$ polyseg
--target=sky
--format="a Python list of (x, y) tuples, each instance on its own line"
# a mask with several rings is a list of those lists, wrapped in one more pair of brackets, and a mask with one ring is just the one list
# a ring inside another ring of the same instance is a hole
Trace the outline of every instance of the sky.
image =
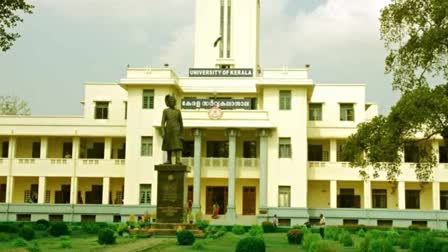
[[(125, 76), (126, 66), (139, 67), (160, 67), (166, 62), (180, 75), (186, 75), (188, 68), (193, 65), (194, 22), (194, 0), (73, 0), (69, 1), (53, 0), (27, 0), (36, 7), (33, 14), (24, 16), (25, 21), (15, 28), (22, 36), (8, 52), (0, 54), (0, 95), (15, 95), (29, 102), (33, 115), (76, 115), (82, 113), (83, 87), (84, 82), (117, 82)], [(311, 64), (310, 77), (317, 83), (367, 83), (367, 101), (378, 103), (380, 112), (386, 114), (399, 97), (399, 92), (392, 91), (391, 76), (384, 74), (384, 60), (387, 53), (379, 34), (379, 17), (381, 8), (388, 4), (388, 0), (261, 0), (261, 67), (302, 67), (307, 64)]]

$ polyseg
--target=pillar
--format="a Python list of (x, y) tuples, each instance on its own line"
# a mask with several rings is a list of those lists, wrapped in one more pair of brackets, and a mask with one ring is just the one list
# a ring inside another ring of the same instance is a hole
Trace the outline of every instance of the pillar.
[(193, 213), (195, 213), (201, 210), (200, 200), (201, 182), (201, 151), (202, 135), (202, 131), (199, 129), (195, 129), (193, 130), (194, 138), (194, 163), (193, 172), (194, 176), (193, 181), (193, 198), (192, 207)]
[(371, 201), (372, 203), (371, 196), (371, 181), (367, 180), (365, 182), (364, 180), (364, 185), (363, 189), (364, 193), (364, 208), (370, 209), (371, 207)]
[(330, 162), (337, 162), (337, 140), (335, 139), (330, 139)]
[(103, 184), (102, 199), (102, 203), (103, 205), (107, 205), (109, 204), (109, 200), (110, 182), (110, 178), (108, 177), (104, 177), (103, 180)]
[(268, 133), (269, 133), (267, 129), (262, 129), (259, 131), (260, 141), (260, 158), (259, 162), (260, 170), (260, 175), (259, 198), (259, 209), (260, 213), (267, 213), (267, 189), (268, 169), (267, 171), (268, 163)]
[(398, 208), (401, 209), (406, 209), (405, 188), (405, 182), (403, 181), (399, 181), (398, 184), (398, 189), (397, 187), (398, 193)]
[(337, 208), (337, 181), (335, 180), (331, 180), (330, 183), (330, 208)]
[(80, 144), (80, 137), (76, 136), (74, 138), (73, 136), (73, 140), (72, 157), (75, 159), (79, 159), (80, 157), (79, 158)]
[(228, 176), (228, 195), (227, 216), (231, 219), (235, 218), (236, 216), (235, 203), (235, 190), (236, 156), (236, 138), (238, 131), (235, 129), (230, 129), (226, 132), (228, 133), (229, 141), (229, 149)]
[(108, 160), (111, 159), (112, 147), (112, 138), (108, 137), (105, 138), (104, 159)]
[(13, 176), (9, 176), (7, 177), (6, 186), (6, 203), (12, 203), (13, 194), (14, 182), (14, 178)]
[(48, 137), (41, 137), (40, 146), (41, 144), (40, 151), (40, 159), (46, 159), (47, 157), (48, 141)]
[(71, 180), (71, 191), (70, 204), (77, 204), (78, 190), (78, 178), (76, 177), (72, 177)]
[(433, 210), (440, 210), (440, 182), (433, 182), (432, 185), (432, 196), (433, 206)]
[(46, 177), (42, 176), (40, 178), (39, 176), (38, 191), (38, 202), (39, 204), (43, 204), (45, 203), (46, 185)]

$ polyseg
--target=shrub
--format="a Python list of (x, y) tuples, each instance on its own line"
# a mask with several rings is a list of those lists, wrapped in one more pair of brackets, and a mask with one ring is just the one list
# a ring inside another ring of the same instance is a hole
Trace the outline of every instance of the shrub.
[(191, 245), (195, 242), (195, 238), (193, 232), (189, 230), (181, 230), (176, 233), (177, 240), (179, 245)]
[(313, 243), (321, 241), (322, 238), (321, 237), (319, 234), (311, 233), (313, 234), (306, 234), (303, 239), (302, 245), (304, 250), (306, 251), (310, 251), (310, 249)]
[(67, 248), (72, 248), (72, 244), (71, 240), (61, 240), (60, 243), (60, 248), (66, 249)]
[(118, 225), (117, 229), (118, 235), (122, 236), (124, 232), (125, 233), (129, 233), (128, 226), (127, 224), (123, 223), (122, 223)]
[(288, 231), (287, 235), (288, 243), (293, 244), (301, 244), (304, 234), (302, 230), (296, 229), (292, 229)]
[(32, 252), (40, 252), (41, 250), (37, 242), (35, 241), (34, 241), (28, 245), (27, 250), (27, 251)]
[(90, 234), (98, 234), (98, 233), (100, 229), (99, 225), (93, 222), (85, 222), (87, 223), (82, 223), (82, 228), (83, 232)]
[(237, 235), (240, 235), (245, 233), (246, 231), (244, 227), (240, 225), (234, 225), (232, 228), (232, 232)]
[(262, 221), (262, 228), (265, 234), (266, 233), (274, 233), (275, 231), (275, 227), (272, 222), (268, 221), (264, 221), (263, 223)]
[(362, 238), (365, 237), (366, 233), (364, 230), (365, 229), (360, 229), (357, 234), (358, 236)]
[(399, 245), (401, 249), (409, 249), (410, 247), (410, 237), (408, 236), (401, 236), (399, 240)]
[(201, 221), (203, 219), (203, 215), (201, 211), (197, 211), (199, 212), (196, 212), (195, 217), (196, 222)]
[(101, 229), (98, 233), (98, 243), (101, 244), (114, 244), (116, 240), (116, 238), (113, 231), (111, 229), (107, 228), (105, 229)]
[(342, 229), (335, 227), (326, 227), (325, 229), (325, 233), (324, 235), (325, 239), (332, 240), (338, 240), (339, 233), (340, 233)]
[(10, 241), (11, 237), (8, 233), (0, 233), (0, 242), (6, 242)]
[(45, 226), (45, 229), (49, 227), (50, 225), (49, 221), (48, 221), (44, 219), (40, 219), (36, 221), (37, 226), (38, 225), (42, 225)]
[[(205, 231), (206, 229), (209, 225), (209, 221), (207, 220), (198, 220), (197, 219), (196, 224), (200, 230)], [(199, 211), (198, 213), (200, 213)]]
[(436, 243), (434, 239), (434, 238), (429, 235), (425, 234), (417, 234), (417, 235), (411, 238), (410, 245), (410, 250), (414, 252), (424, 252), (435, 251), (436, 249)]
[(34, 223), (32, 226), (33, 230), (38, 231), (42, 231), (47, 229), (48, 227), (42, 224)]
[(369, 240), (368, 245), (368, 252), (395, 252), (395, 249), (394, 249), (392, 244), (386, 239), (382, 238), (383, 239), (373, 239)]
[(26, 247), (28, 245), (27, 241), (22, 238), (15, 238), (17, 239), (13, 240), (13, 246), (16, 247)]
[(398, 232), (393, 229), (392, 229), (386, 232), (386, 238), (393, 246), (397, 246), (400, 245), (400, 236)]
[(264, 232), (263, 233), (263, 228), (261, 226), (257, 225), (252, 225), (248, 232), (250, 236), (262, 236)]
[(69, 233), (68, 227), (65, 223), (61, 222), (54, 222), (50, 227), (48, 231), (50, 235), (57, 237), (64, 235), (68, 235)]
[(137, 224), (136, 218), (134, 214), (131, 214), (128, 218), (127, 222), (125, 223), (131, 228), (132, 228), (136, 227), (138, 223)]
[(338, 252), (339, 250), (335, 245), (333, 242), (326, 240), (322, 240), (312, 244), (310, 250), (312, 252)]
[(195, 241), (192, 247), (193, 250), (205, 250), (205, 244), (206, 244), (204, 240), (199, 240)]
[(9, 233), (18, 233), (20, 228), (19, 229), (19, 225), (15, 223), (0, 223), (0, 232)]
[(265, 252), (266, 250), (266, 246), (264, 240), (258, 237), (249, 236), (239, 241), (236, 247), (236, 252)]
[(21, 230), (20, 228), (19, 235), (22, 237), (26, 240), (31, 240), (35, 237), (35, 233), (33, 229), (32, 228), (28, 226), (24, 226), (24, 228), (23, 226)]
[(339, 241), (341, 242), (339, 243), (342, 243), (344, 247), (349, 247), (353, 246), (353, 240), (351, 234), (347, 232), (344, 232), (340, 237)]

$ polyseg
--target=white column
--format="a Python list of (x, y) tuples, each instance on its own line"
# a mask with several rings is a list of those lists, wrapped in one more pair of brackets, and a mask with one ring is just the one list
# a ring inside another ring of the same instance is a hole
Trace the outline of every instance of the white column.
[(72, 142), (73, 140), (72, 157), (75, 159), (79, 159), (80, 157), (79, 158), (80, 144), (80, 137), (76, 136), (74, 136)]
[(106, 205), (109, 204), (109, 200), (110, 182), (110, 178), (108, 177), (104, 177), (103, 180), (103, 184), (102, 189), (103, 187), (102, 196), (102, 204)]
[(13, 195), (14, 181), (14, 177), (10, 176), (7, 177), (6, 186), (6, 203), (12, 203)]
[(433, 182), (432, 185), (432, 194), (433, 206), (433, 210), (440, 210), (440, 182)]
[(330, 208), (337, 208), (337, 181), (335, 180), (331, 180), (330, 183)]
[(47, 157), (48, 141), (48, 137), (41, 137), (40, 146), (40, 159), (46, 159)]
[(70, 204), (77, 204), (78, 188), (78, 178), (76, 177), (72, 177), (71, 180), (71, 191)]
[(39, 204), (43, 204), (45, 203), (46, 185), (46, 177), (41, 176), (40, 178), (39, 176), (38, 193), (38, 202)]
[(259, 209), (260, 213), (267, 211), (267, 200), (268, 166), (268, 129), (263, 129), (259, 131), (260, 141), (260, 156), (259, 160), (260, 172), (260, 176), (259, 197)]
[(236, 159), (236, 142), (237, 130), (235, 129), (230, 129), (228, 130), (229, 142), (229, 149), (228, 168), (229, 166), (228, 173), (229, 173), (228, 178), (228, 197), (227, 214), (231, 219), (236, 217), (235, 200), (235, 181)]
[(371, 208), (371, 201), (372, 203), (371, 196), (371, 181), (367, 180), (365, 181), (364, 182), (364, 188), (363, 186), (364, 194), (364, 208), (368, 209)]
[(337, 140), (335, 139), (330, 139), (330, 162), (337, 162)]
[(111, 159), (112, 145), (112, 138), (108, 137), (106, 137), (105, 140), (104, 157), (104, 159), (108, 160)]
[(398, 208), (401, 209), (406, 209), (405, 191), (405, 182), (403, 181), (399, 181), (398, 184), (398, 189), (397, 187), (398, 193)]
[(201, 182), (201, 151), (202, 135), (202, 131), (199, 129), (194, 129), (193, 134), (194, 132), (194, 170), (193, 175), (194, 173), (193, 190), (193, 196), (192, 209), (194, 213), (195, 213), (201, 210), (200, 200)]

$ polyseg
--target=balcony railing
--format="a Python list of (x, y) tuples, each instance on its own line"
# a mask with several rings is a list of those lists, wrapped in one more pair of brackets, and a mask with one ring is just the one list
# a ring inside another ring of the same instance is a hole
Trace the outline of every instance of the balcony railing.
[(350, 168), (349, 162), (337, 162), (319, 161), (311, 161), (307, 163), (310, 168), (322, 168), (333, 167)]

